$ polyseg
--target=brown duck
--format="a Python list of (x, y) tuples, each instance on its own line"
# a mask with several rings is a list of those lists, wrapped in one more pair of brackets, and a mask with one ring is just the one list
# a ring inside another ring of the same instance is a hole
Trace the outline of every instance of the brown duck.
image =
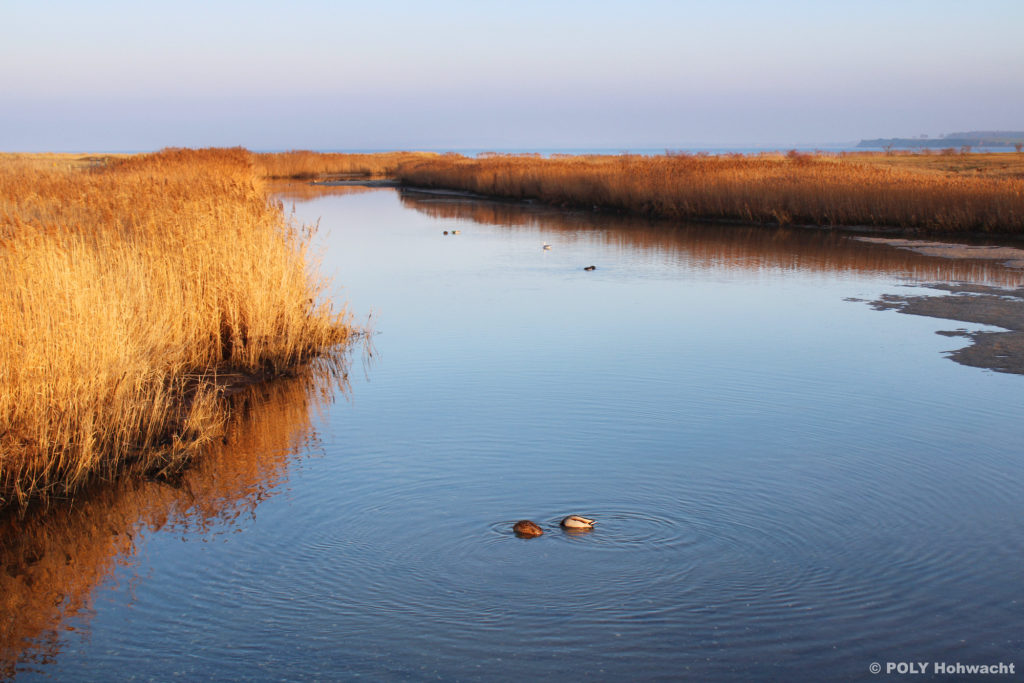
[(512, 527), (517, 536), (526, 538), (538, 536), (544, 533), (541, 527), (532, 521), (528, 520), (520, 520)]

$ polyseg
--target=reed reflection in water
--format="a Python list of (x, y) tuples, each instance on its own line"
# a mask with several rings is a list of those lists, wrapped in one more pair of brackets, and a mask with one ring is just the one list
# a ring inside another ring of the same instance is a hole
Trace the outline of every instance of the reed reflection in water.
[(283, 180), (270, 180), (268, 184), (268, 191), (276, 198), (283, 201), (302, 202), (324, 197), (360, 194), (377, 191), (377, 188), (359, 185), (324, 185), (312, 184), (305, 181)]
[(78, 631), (87, 638), (94, 591), (124, 569), (131, 575), (136, 556), (147, 535), (158, 533), (206, 533), (233, 528), (255, 514), (258, 506), (282, 488), (294, 458), (315, 449), (316, 435), (312, 427), (312, 416), (333, 398), (335, 390), (348, 391), (344, 367), (327, 362), (305, 370), (301, 376), (251, 386), (231, 396), (232, 418), (223, 440), (198, 458), (192, 466), (164, 480), (129, 477), (115, 483), (100, 483), (72, 501), (52, 502), (44, 509), (32, 509), (22, 520), (13, 512), (0, 520), (0, 678), (12, 677), (16, 672), (36, 670), (57, 658), (69, 632)]
[(939, 258), (892, 247), (883, 243), (853, 239), (841, 231), (791, 227), (777, 228), (739, 224), (697, 224), (604, 213), (559, 210), (541, 205), (445, 197), (412, 191), (403, 191), (400, 196), (403, 205), (432, 217), (515, 229), (523, 227), (543, 228), (546, 235), (555, 234), (565, 246), (597, 240), (600, 244), (647, 255), (655, 255), (678, 262), (693, 270), (742, 271), (806, 271), (833, 274), (886, 274), (920, 282), (953, 281), (1008, 287), (1024, 286), (1024, 269), (1007, 267), (998, 261), (964, 258)]

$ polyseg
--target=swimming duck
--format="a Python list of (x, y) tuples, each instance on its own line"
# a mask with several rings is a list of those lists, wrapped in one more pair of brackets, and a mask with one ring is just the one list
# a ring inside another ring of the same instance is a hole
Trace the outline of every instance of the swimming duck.
[(566, 529), (577, 530), (588, 530), (593, 528), (595, 520), (575, 515), (571, 515), (564, 518), (560, 523), (561, 526)]
[(540, 526), (529, 520), (520, 520), (512, 527), (517, 536), (524, 537), (535, 537), (543, 534), (544, 533)]
[(592, 271), (596, 270), (596, 266), (592, 265), (591, 265), (584, 268), (585, 271)]
[(444, 236), (449, 234), (447, 230), (443, 231)]
[(549, 250), (551, 249), (551, 245), (545, 242), (543, 243), (542, 244), (542, 248), (545, 250)]
[(456, 235), (461, 234), (461, 231), (459, 230), (453, 230), (452, 233)]

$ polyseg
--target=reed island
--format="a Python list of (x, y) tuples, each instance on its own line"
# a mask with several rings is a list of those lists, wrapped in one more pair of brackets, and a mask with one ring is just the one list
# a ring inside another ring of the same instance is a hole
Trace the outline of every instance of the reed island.
[(912, 234), (956, 234), (975, 233), (1013, 235), (1024, 234), (1024, 153), (975, 154), (925, 150), (917, 153), (768, 154), (740, 155), (667, 154), (658, 156), (589, 156), (483, 155), (474, 159), (452, 155), (401, 163), (396, 175), (403, 185), (450, 189), (509, 199), (530, 199), (571, 208), (600, 209), (675, 219), (853, 228)]

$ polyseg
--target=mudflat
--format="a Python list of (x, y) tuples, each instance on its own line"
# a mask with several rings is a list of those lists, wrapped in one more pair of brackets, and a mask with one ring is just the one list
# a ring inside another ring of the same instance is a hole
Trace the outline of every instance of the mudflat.
[(949, 358), (964, 365), (989, 369), (1004, 373), (1024, 374), (1024, 288), (1009, 290), (979, 285), (955, 284), (934, 284), (927, 287), (947, 293), (943, 295), (926, 295), (904, 296), (887, 294), (869, 304), (877, 310), (896, 310), (902, 313), (1001, 327), (1003, 331), (971, 331), (960, 329), (938, 332), (946, 336), (968, 337), (973, 343), (969, 346), (949, 352)]

